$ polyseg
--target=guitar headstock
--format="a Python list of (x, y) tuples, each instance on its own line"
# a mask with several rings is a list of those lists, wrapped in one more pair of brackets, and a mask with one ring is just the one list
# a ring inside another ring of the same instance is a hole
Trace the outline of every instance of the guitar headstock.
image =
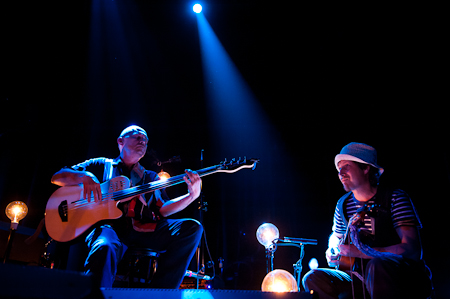
[(238, 160), (234, 159), (227, 161), (226, 159), (218, 165), (216, 167), (217, 170), (221, 172), (233, 173), (238, 171), (244, 168), (249, 168), (253, 170), (255, 169), (257, 164), (259, 161), (259, 159), (247, 159), (244, 155), (244, 159), (239, 158)]

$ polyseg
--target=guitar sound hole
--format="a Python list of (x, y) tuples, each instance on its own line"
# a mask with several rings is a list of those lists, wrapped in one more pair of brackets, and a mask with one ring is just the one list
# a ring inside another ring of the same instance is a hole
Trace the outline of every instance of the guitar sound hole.
[(58, 207), (58, 212), (60, 217), (63, 223), (68, 221), (68, 216), (67, 212), (68, 212), (67, 200), (63, 200)]

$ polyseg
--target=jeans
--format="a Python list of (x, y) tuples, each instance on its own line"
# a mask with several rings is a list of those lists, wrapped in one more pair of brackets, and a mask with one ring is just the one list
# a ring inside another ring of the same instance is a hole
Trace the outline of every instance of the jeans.
[(126, 234), (121, 239), (110, 225), (104, 225), (97, 227), (86, 237), (85, 242), (88, 248), (89, 253), (84, 265), (86, 273), (91, 273), (96, 281), (102, 287), (112, 287), (117, 269), (117, 265), (122, 258), (127, 248), (131, 246), (138, 247), (143, 247), (165, 252), (161, 254), (158, 260), (158, 268), (150, 283), (150, 287), (155, 288), (179, 288), (191, 260), (196, 250), (202, 235), (203, 229), (200, 223), (192, 219), (164, 219), (158, 223), (154, 232), (138, 232), (132, 229)]
[[(427, 298), (431, 292), (431, 282), (428, 277), (423, 263), (403, 258), (387, 258), (377, 257), (368, 261), (365, 267), (365, 280), (366, 298), (378, 299), (401, 298)], [(303, 282), (304, 288), (308, 291), (313, 289), (320, 299), (351, 298), (353, 292), (356, 298), (364, 298), (363, 287), (362, 283), (357, 277), (353, 276), (353, 290), (350, 275), (343, 271), (328, 269), (316, 269), (308, 272), (303, 278)]]

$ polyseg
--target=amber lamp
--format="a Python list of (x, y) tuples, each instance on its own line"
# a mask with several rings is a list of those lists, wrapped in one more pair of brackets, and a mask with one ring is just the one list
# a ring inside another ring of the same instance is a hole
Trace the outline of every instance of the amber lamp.
[(298, 292), (298, 287), (297, 282), (293, 275), (287, 271), (282, 269), (278, 269), (270, 272), (266, 275), (262, 283), (262, 288), (261, 286), (262, 291), (267, 292)]
[(15, 232), (17, 230), (19, 221), (23, 219), (27, 215), (28, 211), (27, 205), (20, 201), (13, 201), (7, 205), (5, 212), (7, 216), (11, 221), (11, 225), (5, 252), (3, 259), (3, 263), (6, 263), (9, 257)]
[(161, 170), (158, 174), (158, 175), (160, 179), (160, 180), (164, 181), (170, 178), (172, 176), (168, 175), (170, 174), (166, 172), (161, 169)]

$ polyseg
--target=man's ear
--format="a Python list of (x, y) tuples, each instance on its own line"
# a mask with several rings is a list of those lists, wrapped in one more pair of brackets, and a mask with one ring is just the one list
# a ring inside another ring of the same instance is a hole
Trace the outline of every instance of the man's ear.
[(364, 174), (368, 174), (371, 168), (371, 166), (369, 165), (365, 165), (367, 166), (364, 170)]
[(118, 136), (117, 141), (119, 148), (119, 150), (121, 150), (123, 146), (124, 142), (123, 137), (119, 137)]

